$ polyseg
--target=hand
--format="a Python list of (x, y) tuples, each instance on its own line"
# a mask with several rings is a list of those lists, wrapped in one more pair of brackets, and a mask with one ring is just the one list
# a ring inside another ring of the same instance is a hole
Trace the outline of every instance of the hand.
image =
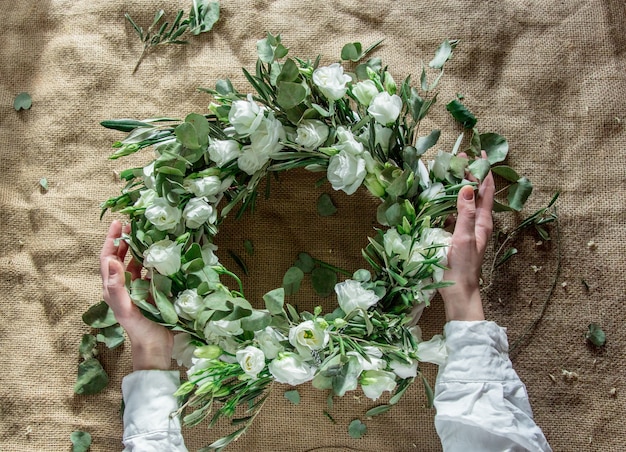
[[(165, 370), (170, 368), (173, 343), (173, 335), (168, 329), (147, 319), (132, 301), (125, 286), (125, 272), (123, 263), (129, 246), (124, 240), (119, 240), (119, 245), (115, 246), (115, 241), (121, 237), (122, 229), (121, 223), (115, 219), (111, 224), (100, 255), (101, 274), (103, 283), (103, 296), (105, 301), (112, 309), (116, 318), (120, 324), (127, 332), (131, 342), (133, 370), (145, 370), (156, 369)], [(141, 277), (141, 265), (133, 258), (127, 268), (133, 280)]]
[[(492, 212), (495, 187), (491, 171), (479, 185), (477, 196), (475, 198), (473, 186), (465, 186), (459, 192), (457, 200), (458, 213), (451, 246), (448, 255), (448, 269), (444, 273), (444, 280), (455, 281), (454, 285), (438, 290), (443, 298), (447, 320), (485, 320), (480, 294), (479, 281), (481, 268), (486, 247), (493, 229)], [(487, 158), (486, 154), (483, 150), (482, 157)]]

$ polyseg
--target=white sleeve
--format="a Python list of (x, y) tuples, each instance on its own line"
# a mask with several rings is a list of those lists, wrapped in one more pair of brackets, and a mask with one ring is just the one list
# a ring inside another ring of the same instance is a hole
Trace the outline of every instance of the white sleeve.
[(144, 370), (135, 372), (123, 378), (122, 385), (122, 390), (125, 406), (123, 419), (124, 425), (123, 443), (125, 447), (124, 451), (132, 452), (157, 452), (161, 451), (176, 452), (187, 452), (181, 432), (180, 418), (170, 415), (178, 409), (178, 401), (173, 394), (178, 388), (180, 380), (179, 373), (174, 371)]
[(443, 327), (448, 358), (440, 366), (435, 388), (434, 404), (436, 409), (435, 425), (445, 452), (498, 451), (552, 451), (539, 427), (535, 424), (525, 387), (512, 367), (508, 354), (508, 343), (505, 330), (493, 322), (483, 321), (465, 322), (452, 320)]

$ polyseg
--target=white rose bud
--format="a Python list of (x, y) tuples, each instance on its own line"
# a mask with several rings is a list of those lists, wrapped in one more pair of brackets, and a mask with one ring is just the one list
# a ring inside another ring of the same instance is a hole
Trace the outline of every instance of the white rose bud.
[(375, 293), (374, 291), (363, 288), (360, 282), (349, 279), (341, 283), (335, 284), (335, 291), (337, 295), (339, 307), (347, 314), (358, 308), (366, 310), (377, 303), (381, 299)]
[(140, 196), (134, 204), (133, 207), (138, 208), (145, 208), (151, 205), (154, 200), (158, 198), (158, 195), (156, 191), (151, 189), (140, 190)]
[(369, 106), (372, 100), (379, 92), (377, 87), (375, 83), (371, 80), (366, 80), (358, 83), (352, 88), (352, 92), (359, 102), (361, 104), (365, 106)]
[(383, 242), (386, 254), (390, 257), (397, 255), (403, 260), (407, 260), (412, 241), (410, 235), (400, 235), (395, 228), (391, 228), (386, 231), (383, 237)]
[(334, 190), (342, 190), (349, 195), (353, 194), (363, 182), (367, 173), (365, 160), (359, 156), (343, 150), (338, 154), (334, 155), (330, 158), (327, 173), (327, 177)]
[(265, 356), (262, 350), (253, 346), (248, 346), (243, 349), (236, 352), (236, 357), (237, 361), (245, 373), (252, 378), (256, 379), (259, 372), (263, 370), (265, 366)]
[(386, 125), (394, 122), (398, 117), (402, 108), (402, 99), (396, 95), (391, 95), (386, 92), (381, 92), (374, 98), (368, 108), (368, 112), (379, 124)]
[(306, 363), (300, 355), (292, 352), (284, 352), (279, 354), (277, 358), (271, 361), (268, 367), (270, 372), (277, 382), (284, 383), (294, 386), (310, 381), (315, 376), (315, 368)]
[(207, 222), (214, 223), (217, 218), (217, 211), (202, 198), (192, 198), (185, 207), (182, 215), (185, 220), (186, 227), (192, 229), (197, 229)]
[(281, 343), (287, 339), (281, 333), (268, 326), (264, 330), (255, 332), (255, 339), (267, 358), (272, 359), (276, 358), (279, 352), (281, 352), (285, 349)]
[(150, 164), (143, 168), (142, 172), (143, 174), (143, 179), (145, 186), (149, 189), (155, 190), (156, 188), (156, 181), (154, 175), (154, 168), (155, 162), (150, 163)]
[(197, 197), (203, 197), (214, 196), (220, 193), (222, 185), (222, 182), (219, 176), (214, 175), (212, 176), (208, 176), (197, 178), (188, 178), (183, 181), (183, 186), (187, 192), (192, 193)]
[(237, 163), (240, 169), (250, 175), (258, 171), (269, 161), (271, 154), (278, 152), (282, 149), (282, 145), (281, 141), (285, 139), (285, 130), (279, 120), (275, 119), (274, 115), (271, 112), (268, 117), (263, 120), (257, 131), (250, 136), (251, 144), (243, 148), (242, 153), (239, 157)]
[(176, 206), (171, 206), (165, 198), (157, 198), (153, 200), (151, 205), (146, 208), (144, 216), (159, 230), (164, 231), (170, 231), (176, 228), (181, 218), (181, 210)]
[(247, 136), (254, 132), (259, 126), (264, 116), (264, 109), (254, 102), (251, 94), (248, 94), (247, 101), (241, 100), (234, 101), (231, 106), (228, 118), (230, 123), (240, 135)]
[(174, 336), (174, 342), (172, 350), (172, 359), (176, 360), (179, 366), (191, 367), (193, 363), (192, 361), (196, 347), (192, 342), (192, 338), (190, 334), (186, 333), (180, 333), (175, 335)]
[(178, 244), (167, 239), (152, 244), (149, 248), (144, 251), (144, 259), (143, 266), (147, 268), (153, 268), (162, 275), (168, 276), (177, 272), (181, 266), (181, 251), (183, 244)]
[(369, 399), (376, 400), (381, 396), (384, 391), (388, 391), (390, 392), (394, 390), (396, 386), (395, 377), (395, 373), (379, 370), (370, 370), (362, 372), (360, 379), (360, 383), (364, 393)]
[(303, 120), (297, 128), (297, 135), (295, 139), (295, 142), (307, 149), (316, 149), (324, 143), (328, 137), (329, 133), (329, 128), (321, 121), (312, 119), (310, 120)]
[(203, 298), (198, 294), (196, 289), (187, 289), (180, 293), (174, 303), (174, 307), (177, 314), (178, 315), (188, 320), (195, 320), (200, 313), (204, 310), (205, 306)]
[(214, 336), (235, 336), (239, 335), (243, 333), (240, 320), (220, 320), (216, 321), (210, 320), (207, 324), (204, 331), (205, 336), (209, 337)]
[(210, 243), (201, 248), (201, 253), (203, 261), (206, 266), (216, 266), (219, 262), (218, 258), (215, 254), (218, 248), (215, 244)]
[(351, 81), (351, 77), (345, 74), (342, 66), (338, 63), (334, 63), (327, 67), (321, 67), (315, 70), (312, 77), (314, 84), (318, 86), (323, 95), (328, 99), (332, 101), (337, 100), (343, 97), (347, 90), (346, 84)]
[(209, 158), (219, 167), (225, 166), (225, 165), (239, 156), (241, 151), (240, 150), (238, 142), (233, 140), (211, 140), (210, 144), (208, 147)]

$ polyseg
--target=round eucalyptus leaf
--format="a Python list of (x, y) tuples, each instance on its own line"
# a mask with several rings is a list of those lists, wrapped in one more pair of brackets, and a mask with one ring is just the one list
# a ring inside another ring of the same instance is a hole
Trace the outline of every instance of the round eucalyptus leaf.
[(13, 105), (15, 110), (18, 111), (24, 109), (22, 110), (27, 110), (31, 108), (32, 104), (32, 99), (30, 95), (26, 92), (21, 92), (23, 93), (18, 94), (14, 100), (14, 104)]
[(353, 438), (358, 439), (365, 435), (367, 431), (367, 426), (358, 419), (354, 419), (349, 425), (348, 430), (349, 435)]
[(72, 452), (86, 452), (89, 448), (91, 444), (92, 440), (91, 435), (87, 432), (81, 431), (75, 431), (71, 433), (70, 438), (73, 446), (72, 448)]
[(336, 285), (338, 280), (336, 272), (324, 267), (318, 267), (314, 268), (311, 274), (312, 281), (312, 285), (316, 293), (322, 297), (325, 297), (333, 293), (335, 285)]

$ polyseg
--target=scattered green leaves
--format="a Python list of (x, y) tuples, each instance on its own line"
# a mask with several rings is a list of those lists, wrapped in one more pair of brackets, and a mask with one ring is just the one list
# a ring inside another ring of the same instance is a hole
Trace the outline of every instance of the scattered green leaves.
[(292, 403), (296, 405), (300, 403), (301, 398), (299, 393), (298, 390), (289, 390), (291, 391), (287, 391), (284, 393), (284, 397)]
[(49, 189), (48, 181), (47, 178), (43, 177), (42, 177), (39, 182), (39, 184), (41, 188), (44, 192), (47, 192)]
[(92, 440), (92, 436), (87, 432), (78, 430), (71, 433), (70, 438), (72, 445), (72, 452), (85, 452), (89, 450)]
[(318, 197), (317, 204), (317, 211), (320, 216), (331, 216), (337, 212), (337, 209), (333, 202), (331, 198), (327, 193), (323, 193)]
[(455, 120), (462, 124), (464, 128), (472, 129), (476, 125), (477, 119), (467, 107), (458, 100), (455, 99), (446, 105), (446, 109), (448, 110)]
[(348, 431), (349, 434), (352, 438), (359, 439), (366, 434), (367, 430), (367, 426), (358, 419), (355, 419), (349, 424)]
[(296, 293), (299, 289), (302, 281), (304, 277), (304, 273), (300, 268), (293, 266), (288, 269), (283, 278), (282, 286), (285, 291), (285, 295), (292, 295)]
[(338, 280), (337, 273), (329, 268), (321, 267), (315, 267), (311, 273), (311, 277), (312, 285), (316, 293), (322, 297), (326, 297), (333, 293), (336, 284)]
[(251, 256), (254, 255), (254, 246), (252, 242), (252, 241), (247, 239), (247, 240), (244, 241), (244, 248), (247, 254)]
[(604, 346), (606, 342), (606, 334), (599, 325), (592, 323), (588, 325), (588, 330), (585, 335), (585, 339), (592, 344), (598, 347)]
[(95, 358), (89, 358), (79, 364), (77, 380), (74, 387), (74, 393), (84, 395), (95, 394), (101, 391), (107, 385), (109, 380), (108, 376), (102, 367), (99, 361)]
[(13, 106), (16, 111), (23, 110), (29, 110), (32, 105), (32, 99), (29, 93), (25, 92), (22, 92), (15, 97), (14, 101)]

